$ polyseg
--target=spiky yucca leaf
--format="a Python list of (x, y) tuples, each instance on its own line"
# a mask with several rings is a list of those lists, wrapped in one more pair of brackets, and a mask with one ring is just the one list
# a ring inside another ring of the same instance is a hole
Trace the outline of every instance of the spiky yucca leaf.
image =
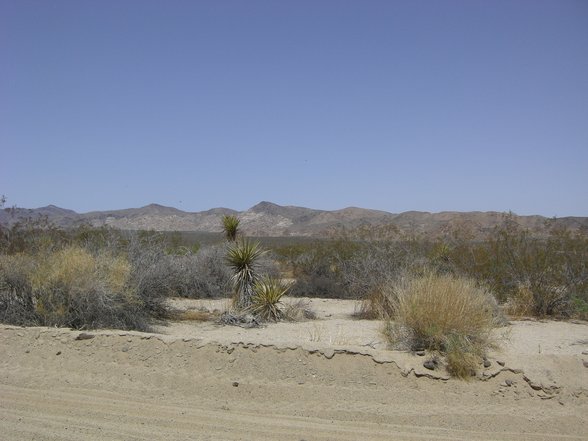
[(263, 277), (255, 282), (253, 286), (253, 291), (252, 304), (247, 308), (250, 312), (264, 320), (277, 321), (283, 317), (283, 312), (281, 308), (281, 299), (291, 287), (280, 279), (269, 277)]
[(253, 284), (258, 280), (257, 267), (257, 261), (265, 252), (258, 242), (251, 242), (244, 238), (243, 240), (233, 243), (229, 246), (226, 259), (234, 274), (232, 278), (235, 289), (236, 297), (236, 306), (239, 308), (247, 308), (251, 303), (251, 298), (253, 294)]
[(222, 217), (223, 230), (228, 241), (233, 242), (237, 239), (238, 229), (240, 222), (239, 217), (232, 215), (226, 215)]

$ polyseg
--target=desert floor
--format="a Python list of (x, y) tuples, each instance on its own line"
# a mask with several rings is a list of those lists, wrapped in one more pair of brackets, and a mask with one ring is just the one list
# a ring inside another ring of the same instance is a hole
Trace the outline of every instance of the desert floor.
[[(356, 440), (588, 440), (588, 367), (588, 324), (578, 322), (516, 321), (496, 332), (502, 347), (490, 355), (491, 365), (470, 381), (450, 380), (442, 368), (432, 372), (422, 366), (427, 357), (387, 349), (379, 333), (381, 322), (352, 319), (355, 301), (313, 299), (311, 305), (319, 319), (296, 323), (270, 324), (262, 328), (245, 329), (206, 322), (179, 322), (157, 327), (155, 334), (111, 330), (82, 333), (67, 329), (0, 326), (0, 440)], [(224, 301), (177, 301), (172, 303), (180, 309), (223, 309)]]

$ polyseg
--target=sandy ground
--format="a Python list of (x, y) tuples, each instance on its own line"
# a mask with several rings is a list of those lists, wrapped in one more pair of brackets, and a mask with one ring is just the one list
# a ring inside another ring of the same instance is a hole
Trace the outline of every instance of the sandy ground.
[[(380, 322), (351, 319), (356, 302), (314, 299), (311, 305), (319, 319), (298, 323), (282, 323), (251, 329), (198, 322), (180, 322), (158, 327), (155, 333), (112, 331), (87, 332), (89, 339), (79, 339), (81, 332), (65, 329), (0, 326), (0, 440), (426, 440), (588, 440), (588, 359), (588, 323), (518, 321), (498, 331), (502, 347), (490, 356), (491, 365), (470, 382), (449, 379), (443, 369), (431, 372), (422, 366), (425, 357), (387, 349), (379, 333)], [(185, 309), (223, 309), (223, 301), (177, 301), (175, 306)]]

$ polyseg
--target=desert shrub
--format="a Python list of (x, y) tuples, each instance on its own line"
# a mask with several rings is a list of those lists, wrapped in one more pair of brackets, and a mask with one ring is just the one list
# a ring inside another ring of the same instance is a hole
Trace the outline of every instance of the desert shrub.
[(35, 313), (40, 324), (47, 325), (66, 326), (76, 328), (93, 328), (110, 327), (140, 329), (147, 329), (146, 318), (141, 300), (128, 284), (131, 267), (125, 258), (106, 254), (94, 255), (79, 247), (69, 247), (50, 255), (41, 260), (31, 278), (32, 289), (35, 300)]
[(34, 271), (35, 265), (34, 259), (26, 255), (18, 254), (9, 256), (4, 255), (0, 255), (0, 322), (18, 325), (27, 325), (35, 322), (35, 314), (34, 301), (31, 284), (31, 275)]
[(269, 277), (261, 277), (253, 283), (253, 295), (251, 299), (251, 304), (246, 310), (262, 320), (277, 321), (285, 317), (283, 305), (281, 301), (284, 295), (288, 292), (290, 285), (286, 284), (280, 279)]
[(51, 326), (64, 326), (76, 328), (93, 328), (112, 327), (143, 330), (148, 328), (147, 319), (141, 300), (129, 284), (130, 265), (125, 258), (104, 253), (95, 255), (80, 247), (67, 247), (60, 250), (46, 254), (34, 256), (4, 256), (2, 260), (2, 292), (0, 305), (3, 321), (18, 324), (35, 324)]
[(150, 312), (157, 317), (165, 318), (167, 314), (166, 300), (168, 297), (215, 298), (227, 296), (230, 292), (231, 282), (231, 273), (224, 261), (224, 248), (217, 246), (204, 247), (195, 254), (178, 255), (168, 254), (158, 248), (147, 248), (141, 246), (133, 252), (131, 261), (132, 265), (131, 280), (141, 298)]
[(477, 286), (473, 280), (447, 275), (440, 275), (428, 270), (422, 275), (404, 279), (393, 288), (394, 315), (384, 331), (391, 344), (404, 344), (413, 350), (427, 349), (448, 355), (447, 361), (451, 372), (463, 377), (465, 371), (479, 362), (491, 343), (490, 332), (497, 322), (495, 302), (492, 296), (485, 290)]
[(573, 311), (573, 315), (577, 318), (585, 320), (588, 320), (588, 301), (587, 301), (580, 297), (574, 296), (571, 300), (572, 309)]
[(128, 238), (129, 233), (118, 230), (108, 226), (103, 226), (97, 227), (85, 224), (66, 231), (65, 245), (75, 245), (83, 248), (93, 253), (106, 252), (113, 254), (120, 254), (125, 252), (128, 245)]
[(5, 254), (15, 254), (19, 253), (34, 254), (42, 252), (50, 252), (63, 247), (69, 243), (69, 238), (67, 232), (55, 226), (45, 217), (25, 219), (16, 223), (10, 227), (0, 225), (0, 253)]
[(352, 257), (359, 246), (354, 242), (339, 240), (324, 240), (309, 244), (303, 244), (282, 248), (275, 251), (283, 267), (289, 270), (297, 281), (291, 290), (291, 295), (302, 297), (347, 298), (353, 298), (354, 294), (350, 292), (345, 281), (343, 263)]
[(198, 298), (206, 297), (210, 298), (225, 297), (229, 295), (231, 284), (231, 273), (224, 259), (224, 247), (218, 246), (211, 246), (202, 249), (195, 257), (195, 261), (193, 267), (196, 273), (193, 284), (195, 288), (193, 292)]
[(382, 319), (389, 318), (393, 311), (390, 288), (408, 272), (416, 273), (426, 267), (427, 262), (420, 250), (416, 248), (414, 242), (396, 241), (372, 241), (362, 243), (352, 257), (341, 263), (343, 279), (349, 292), (353, 293), (353, 297), (362, 300), (355, 313), (355, 317), (367, 319)]
[[(588, 234), (552, 227), (546, 237), (539, 237), (532, 232), (519, 226), (511, 215), (506, 215), (502, 224), (493, 230), (485, 240), (479, 242), (471, 241), (459, 241), (450, 246), (449, 257), (456, 273), (464, 274), (485, 284), (495, 293), (500, 301), (516, 304), (518, 310), (528, 310), (529, 314), (537, 316), (572, 316), (576, 314), (577, 299), (588, 303)], [(525, 305), (520, 304), (523, 300), (529, 303)]]

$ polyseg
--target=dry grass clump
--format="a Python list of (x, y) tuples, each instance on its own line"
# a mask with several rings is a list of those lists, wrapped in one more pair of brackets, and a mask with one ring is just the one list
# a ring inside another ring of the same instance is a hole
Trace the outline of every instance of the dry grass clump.
[(366, 297), (359, 303), (354, 312), (353, 316), (360, 319), (373, 320), (384, 319), (388, 319), (393, 316), (394, 310), (393, 293), (390, 292), (390, 287), (378, 288), (371, 290)]
[(532, 291), (526, 286), (520, 285), (507, 301), (504, 306), (505, 311), (509, 316), (518, 318), (534, 316), (534, 300)]
[(474, 281), (449, 275), (441, 275), (431, 272), (426, 272), (422, 275), (406, 280), (395, 287), (393, 300), (394, 306), (393, 322), (388, 322), (384, 333), (392, 344), (404, 344), (414, 350), (428, 349), (446, 355), (448, 370), (455, 376), (466, 378), (473, 374), (485, 353), (492, 343), (490, 330), (496, 325), (495, 312), (495, 301), (489, 293), (476, 285)]
[(114, 327), (128, 329), (148, 329), (147, 320), (141, 299), (129, 285), (131, 266), (125, 258), (104, 253), (95, 255), (80, 247), (73, 246), (36, 256), (3, 256), (0, 277), (0, 317), (10, 323), (87, 328)]
[(198, 322), (212, 321), (218, 318), (219, 315), (209, 311), (197, 310), (188, 310), (184, 311), (178, 311), (172, 315), (173, 319), (180, 321), (200, 321)]

